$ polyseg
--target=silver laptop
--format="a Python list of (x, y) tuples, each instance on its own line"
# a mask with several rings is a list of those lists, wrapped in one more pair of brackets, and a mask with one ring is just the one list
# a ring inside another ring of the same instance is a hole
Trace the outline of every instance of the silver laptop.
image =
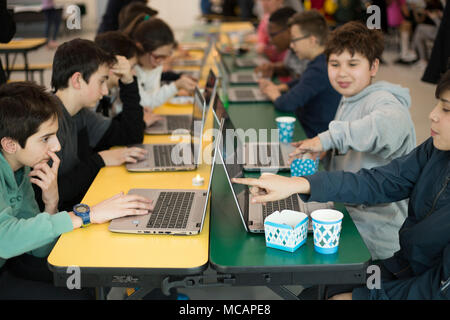
[[(255, 204), (250, 202), (250, 192), (248, 186), (240, 184), (231, 183), (232, 178), (244, 177), (243, 165), (239, 164), (237, 152), (238, 148), (237, 143), (232, 143), (232, 146), (227, 145), (227, 138), (223, 138), (228, 130), (233, 129), (232, 125), (229, 118), (222, 120), (224, 123), (218, 141), (219, 146), (218, 151), (221, 160), (224, 166), (225, 171), (233, 196), (235, 204), (239, 212), (244, 227), (247, 232), (260, 233), (264, 233), (264, 219), (269, 215), (276, 211), (281, 211), (286, 209), (303, 212), (308, 215), (315, 210), (326, 208), (334, 208), (333, 203), (303, 202), (297, 194), (292, 195), (285, 199), (277, 201), (268, 202), (264, 205), (259, 203)], [(312, 223), (309, 223), (309, 231), (312, 232)], [(226, 208), (228, 204), (223, 203)]]
[[(212, 165), (207, 190), (187, 189), (182, 190), (164, 189), (131, 189), (128, 194), (138, 194), (153, 200), (154, 208), (149, 214), (141, 216), (133, 216), (120, 218), (112, 220), (109, 226), (109, 230), (113, 232), (127, 233), (154, 234), (193, 235), (200, 233), (203, 227), (208, 203), (214, 169), (214, 165)], [(212, 164), (215, 164), (215, 159), (217, 152), (217, 140), (212, 150)]]
[[(264, 171), (269, 172), (286, 171), (290, 171), (290, 164), (287, 163), (289, 156), (295, 149), (291, 144), (276, 142), (247, 142), (243, 143), (239, 141), (239, 145), (243, 145), (243, 168), (247, 171)], [(218, 94), (215, 94), (211, 103), (214, 116), (217, 122), (220, 123), (221, 119), (228, 119), (229, 116)], [(228, 124), (231, 129), (235, 129), (231, 119)]]
[(209, 40), (208, 44), (204, 51), (203, 57), (200, 59), (177, 59), (172, 62), (173, 67), (174, 66), (204, 66), (214, 41), (212, 38), (211, 40)]
[(183, 142), (179, 142), (167, 144), (147, 144), (135, 145), (147, 150), (147, 154), (145, 158), (135, 163), (126, 163), (127, 170), (132, 171), (188, 171), (197, 169), (198, 160), (201, 155), (202, 135), (205, 119), (205, 112), (206, 108), (204, 99), (197, 86), (194, 93), (194, 103), (193, 114), (191, 124), (191, 131), (193, 135), (190, 139), (189, 143)]
[(216, 94), (218, 83), (216, 75), (212, 69), (210, 69), (208, 75), (203, 93), (203, 94), (205, 101), (206, 109), (205, 114), (207, 114), (211, 103), (211, 98)]
[[(224, 70), (228, 75), (228, 79), (229, 83), (234, 84), (257, 84), (258, 82), (258, 76), (252, 71), (242, 71), (234, 72), (229, 68), (228, 64), (224, 63), (222, 59), (221, 60), (222, 66)], [(232, 55), (233, 59), (234, 59), (235, 59), (235, 55)], [(233, 61), (234, 64), (234, 60)]]
[[(245, 57), (240, 57), (236, 56), (236, 54), (235, 50), (231, 50), (231, 54), (233, 58), (233, 64), (238, 67), (243, 68), (254, 68), (258, 66), (267, 62), (269, 60), (261, 56)], [(228, 33), (225, 33), (225, 36), (226, 40), (231, 47), (231, 48), (235, 48)]]

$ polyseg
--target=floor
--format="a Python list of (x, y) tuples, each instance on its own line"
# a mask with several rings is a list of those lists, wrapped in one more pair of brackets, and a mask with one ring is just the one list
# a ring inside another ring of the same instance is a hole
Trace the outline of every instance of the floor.
[[(412, 118), (416, 128), (417, 144), (421, 143), (429, 137), (430, 133), (430, 128), (428, 115), (435, 105), (436, 101), (434, 94), (435, 86), (421, 81), (422, 72), (416, 67), (397, 65), (392, 62), (397, 58), (397, 54), (393, 51), (385, 51), (383, 58), (387, 62), (380, 67), (376, 80), (384, 80), (401, 85), (410, 89), (412, 104), (410, 110)], [(264, 299), (271, 300), (281, 298), (266, 287), (241, 287), (237, 288), (225, 287), (218, 287), (205, 289), (206, 288), (184, 289), (179, 291), (185, 293), (192, 299), (251, 299), (259, 300)], [(29, 55), (30, 63), (49, 63), (53, 60), (54, 51), (44, 47)], [(66, 37), (59, 40), (61, 42), (71, 38), (78, 37), (93, 39), (94, 33), (78, 33), (71, 37)], [(46, 86), (49, 87), (50, 83), (51, 72), (49, 70), (44, 72), (44, 81)], [(12, 76), (12, 80), (24, 80), (23, 74), (17, 73)], [(292, 286), (288, 288), (295, 293), (301, 292), (301, 286)], [(182, 31), (175, 32), (179, 37), (182, 36)], [(22, 63), (21, 57), (17, 57), (17, 63)]]

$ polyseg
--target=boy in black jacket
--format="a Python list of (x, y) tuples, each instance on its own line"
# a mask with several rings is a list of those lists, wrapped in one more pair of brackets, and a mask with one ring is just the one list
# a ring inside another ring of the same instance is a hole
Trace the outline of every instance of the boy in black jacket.
[[(59, 196), (59, 210), (71, 210), (74, 205), (80, 202), (100, 169), (104, 166), (111, 166), (120, 165), (126, 162), (135, 162), (144, 156), (145, 150), (138, 148), (116, 148), (112, 150), (107, 150), (112, 146), (142, 143), (145, 124), (143, 120), (143, 110), (139, 103), (140, 98), (136, 79), (133, 75), (131, 66), (123, 63), (123, 59), (117, 58), (101, 49), (92, 41), (81, 39), (74, 39), (59, 46), (54, 57), (52, 75), (52, 86), (60, 103), (62, 114), (59, 120), (59, 127), (57, 135), (62, 147), (61, 151), (57, 154), (61, 161), (58, 174)], [(124, 107), (120, 117), (107, 118), (89, 109), (96, 106), (100, 99), (108, 93), (107, 82), (111, 71), (118, 76), (121, 90), (121, 97)], [(40, 190), (35, 188), (36, 198), (40, 204)]]

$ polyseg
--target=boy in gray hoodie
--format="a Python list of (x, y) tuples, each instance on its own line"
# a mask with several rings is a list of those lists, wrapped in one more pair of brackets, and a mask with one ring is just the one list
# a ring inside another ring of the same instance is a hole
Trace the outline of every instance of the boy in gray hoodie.
[[(291, 157), (308, 152), (327, 152), (323, 160), (325, 168), (330, 171), (341, 170), (355, 172), (362, 168), (368, 169), (389, 163), (391, 160), (408, 153), (415, 147), (416, 141), (414, 126), (409, 112), (410, 102), (409, 89), (383, 81), (372, 83), (372, 79), (377, 73), (383, 48), (383, 40), (381, 32), (369, 29), (360, 22), (349, 22), (332, 32), (328, 41), (325, 53), (328, 61), (328, 74), (331, 85), (343, 96), (338, 107), (334, 121), (330, 122), (329, 129), (313, 138), (294, 143), (297, 148)], [(388, 258), (399, 249), (398, 232), (407, 215), (407, 200), (374, 206), (356, 205), (346, 205), (348, 211), (371, 253), (374, 260)]]

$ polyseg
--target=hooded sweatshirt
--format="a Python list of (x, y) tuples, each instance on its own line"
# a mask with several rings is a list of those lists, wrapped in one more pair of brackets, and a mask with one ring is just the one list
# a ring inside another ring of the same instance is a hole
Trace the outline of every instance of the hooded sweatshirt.
[(43, 257), (47, 256), (53, 247), (55, 241), (58, 236), (73, 229), (72, 222), (68, 213), (65, 211), (54, 214), (44, 213), (39, 213), (39, 209), (37, 204), (32, 186), (28, 176), (30, 169), (29, 167), (24, 167), (14, 172), (0, 151), (0, 260), (0, 269), (4, 264), (6, 259), (26, 253), (39, 257)]
[[(324, 150), (329, 150), (324, 161), (325, 168), (329, 171), (346, 171), (355, 172), (362, 168), (369, 169), (373, 167), (387, 164), (393, 159), (405, 155), (415, 148), (416, 140), (414, 126), (409, 111), (411, 101), (409, 93), (409, 89), (383, 81), (379, 81), (367, 87), (354, 96), (342, 98), (336, 113), (335, 119), (330, 122), (328, 130), (318, 135)], [(372, 206), (358, 205), (346, 205), (348, 211), (372, 255), (372, 259), (386, 259), (399, 249), (398, 232), (407, 215), (407, 199), (397, 202)]]

